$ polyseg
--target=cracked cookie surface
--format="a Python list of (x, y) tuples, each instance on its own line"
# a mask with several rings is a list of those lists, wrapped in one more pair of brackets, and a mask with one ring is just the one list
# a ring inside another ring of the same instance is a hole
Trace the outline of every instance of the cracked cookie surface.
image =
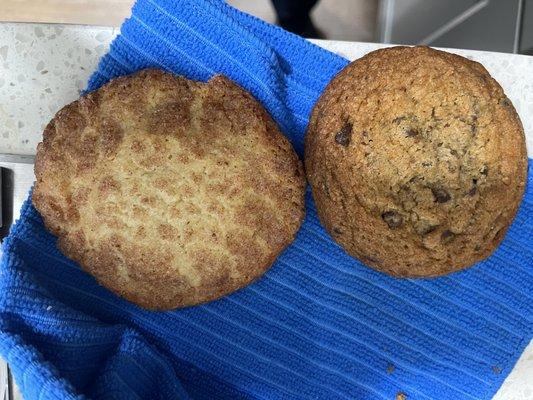
[(292, 242), (304, 216), (305, 179), (302, 166), (290, 144), (264, 109), (252, 96), (224, 76), (215, 76), (206, 83), (200, 83), (157, 70), (145, 70), (132, 75), (115, 79), (100, 89), (64, 107), (47, 126), (37, 152), (35, 168), (36, 184), (33, 193), (33, 203), (40, 212), (47, 228), (58, 237), (58, 246), (65, 255), (77, 261), (103, 285), (129, 300), (149, 309), (168, 309), (192, 305), (215, 299), (245, 286), (263, 274), (283, 249)]
[(525, 189), (527, 160), (523, 128), (514, 108), (499, 85), (480, 64), (456, 55), (424, 47), (406, 47), (400, 46), (375, 51), (350, 64), (331, 81), (315, 106), (309, 123), (305, 146), (306, 171), (320, 219), (334, 239), (350, 254), (373, 268), (396, 276), (413, 277), (438, 276), (467, 267), (491, 254), (501, 241), (517, 210)]

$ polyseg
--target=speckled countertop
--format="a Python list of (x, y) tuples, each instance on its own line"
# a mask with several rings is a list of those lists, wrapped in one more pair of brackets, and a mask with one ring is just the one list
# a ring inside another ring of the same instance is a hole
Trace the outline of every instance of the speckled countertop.
[[(77, 98), (102, 55), (106, 52), (111, 41), (119, 31), (113, 28), (69, 25), (0, 23), (0, 153), (33, 154), (41, 137), (44, 126), (61, 107)], [(525, 130), (529, 157), (533, 157), (533, 57), (526, 56), (464, 50), (450, 50), (456, 53), (481, 62), (500, 83), (515, 106), (522, 120)], [(494, 400), (533, 400), (533, 341), (528, 347), (496, 395)], [(350, 59), (355, 59), (377, 48), (386, 46), (376, 44), (326, 41), (316, 41), (317, 44)]]
[(48, 24), (29, 24), (8, 23), (0, 25), (0, 153), (34, 154), (44, 126), (61, 107), (77, 98), (80, 92), (86, 85), (89, 76), (96, 68), (99, 59), (107, 50), (110, 42), (118, 31), (112, 28)]

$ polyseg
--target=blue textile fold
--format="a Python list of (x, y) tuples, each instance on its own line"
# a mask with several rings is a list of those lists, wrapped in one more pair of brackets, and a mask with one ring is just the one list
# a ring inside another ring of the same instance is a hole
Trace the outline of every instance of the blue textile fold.
[[(9, 362), (25, 399), (396, 399), (399, 392), (411, 399), (489, 399), (494, 395), (533, 335), (533, 163), (530, 159), (528, 190), (517, 216), (500, 248), (488, 259), (467, 270), (436, 279), (395, 279), (368, 268), (343, 252), (320, 225), (309, 189), (307, 193), (307, 216), (295, 241), (278, 259), (272, 268), (258, 282), (225, 298), (199, 307), (165, 312), (147, 312), (110, 293), (56, 249), (56, 239), (44, 229), (41, 218), (29, 201), (24, 205), (21, 217), (6, 240), (0, 271), (0, 355)], [(268, 110), (303, 157), (303, 137), (310, 112), (322, 89), (348, 61), (300, 38), (214, 0), (139, 0), (89, 83), (88, 90), (94, 90), (112, 78), (148, 67), (158, 67), (202, 81), (222, 72), (252, 93)]]

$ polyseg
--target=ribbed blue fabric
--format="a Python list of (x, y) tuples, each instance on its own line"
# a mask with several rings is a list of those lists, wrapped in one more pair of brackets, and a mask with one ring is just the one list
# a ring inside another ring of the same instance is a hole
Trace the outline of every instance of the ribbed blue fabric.
[[(226, 298), (202, 306), (169, 312), (147, 312), (109, 293), (57, 250), (55, 238), (45, 231), (40, 217), (28, 201), (5, 244), (0, 273), (0, 353), (10, 364), (25, 399), (372, 399), (393, 399), (402, 392), (410, 399), (489, 399), (495, 393), (532, 337), (533, 301), (533, 164), (530, 160), (528, 190), (517, 217), (499, 249), (492, 257), (468, 270), (437, 279), (395, 279), (369, 269), (343, 252), (320, 226), (309, 190), (307, 194), (307, 216), (297, 238), (260, 281)], [(302, 157), (304, 131), (311, 108), (327, 82), (348, 62), (280, 29), (264, 23), (215, 0), (139, 0), (87, 88), (92, 91), (113, 77), (148, 67), (161, 67), (194, 79), (206, 80), (215, 73), (224, 73), (242, 85), (264, 104)]]

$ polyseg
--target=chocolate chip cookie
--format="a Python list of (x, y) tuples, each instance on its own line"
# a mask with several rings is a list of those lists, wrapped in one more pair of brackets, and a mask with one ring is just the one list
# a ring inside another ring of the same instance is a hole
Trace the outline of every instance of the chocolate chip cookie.
[(523, 129), (515, 109), (499, 85), (480, 64), (459, 56), (425, 47), (393, 47), (373, 52), (350, 64), (333, 79), (315, 105), (308, 128), (305, 146), (305, 161), (307, 173), (320, 219), (334, 239), (350, 254), (375, 269), (400, 277), (419, 277), (438, 276), (465, 268), (489, 256), (502, 240), (516, 213), (525, 189), (527, 160)]
[(149, 309), (167, 309), (193, 305), (218, 298), (251, 283), (268, 269), (282, 250), (293, 240), (304, 216), (305, 179), (302, 166), (290, 144), (264, 109), (252, 96), (224, 76), (215, 76), (206, 83), (200, 83), (157, 70), (146, 70), (117, 79), (60, 110), (45, 129), (43, 141), (38, 148), (35, 167), (36, 181), (32, 202), (40, 212), (47, 228), (58, 237), (58, 246), (66, 256), (75, 260), (104, 286), (129, 300)]

